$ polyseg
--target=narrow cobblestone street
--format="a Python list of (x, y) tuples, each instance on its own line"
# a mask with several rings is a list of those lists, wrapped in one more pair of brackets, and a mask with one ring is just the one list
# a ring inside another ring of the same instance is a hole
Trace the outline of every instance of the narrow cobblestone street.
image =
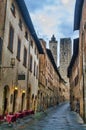
[(21, 119), (15, 123), (8, 125), (10, 124), (5, 123), (0, 126), (0, 130), (21, 130), (19, 129), (24, 130), (86, 130), (86, 126), (83, 122), (81, 118), (80, 119), (79, 115), (74, 112), (72, 112), (71, 113), (70, 108), (68, 103), (63, 103), (65, 104), (61, 104), (57, 106), (54, 108), (49, 109), (47, 112), (40, 114), (37, 116), (36, 114), (36, 116), (32, 118), (33, 117), (26, 119)]

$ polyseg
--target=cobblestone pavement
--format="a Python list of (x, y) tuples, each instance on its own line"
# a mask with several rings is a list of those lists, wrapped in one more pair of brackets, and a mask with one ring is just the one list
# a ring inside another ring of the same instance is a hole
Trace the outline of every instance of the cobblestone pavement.
[(17, 122), (9, 125), (10, 124), (5, 123), (0, 125), (0, 130), (86, 130), (86, 126), (83, 122), (81, 118), (80, 119), (79, 115), (74, 112), (70, 111), (69, 104), (67, 103), (63, 103), (65, 104), (61, 104), (53, 108), (52, 108), (45, 112), (37, 115), (33, 117), (29, 117), (28, 119), (28, 117), (23, 119), (17, 120)]

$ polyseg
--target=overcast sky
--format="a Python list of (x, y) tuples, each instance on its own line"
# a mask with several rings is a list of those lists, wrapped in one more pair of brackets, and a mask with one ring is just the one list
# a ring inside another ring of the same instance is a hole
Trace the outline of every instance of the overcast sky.
[(25, 0), (26, 4), (30, 14), (33, 24), (39, 38), (42, 38), (47, 41), (50, 40), (52, 35), (55, 34), (56, 39), (59, 41), (60, 38), (69, 37), (73, 38), (74, 35), (73, 28), (74, 14), (75, 0)]

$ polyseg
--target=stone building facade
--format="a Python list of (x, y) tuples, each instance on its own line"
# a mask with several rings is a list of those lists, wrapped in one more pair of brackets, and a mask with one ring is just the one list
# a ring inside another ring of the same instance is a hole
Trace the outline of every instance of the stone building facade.
[[(40, 42), (42, 46), (44, 53), (44, 54), (38, 56), (40, 57), (39, 60), (39, 98), (40, 96), (39, 101), (39, 112), (42, 108), (44, 110), (49, 107), (53, 106), (59, 103), (65, 101), (63, 100), (68, 100), (68, 94), (67, 87), (65, 87), (65, 83), (64, 83), (62, 78), (61, 77), (59, 73), (53, 57), (53, 55), (50, 49), (46, 49), (46, 42), (42, 39), (40, 39)], [(61, 87), (62, 91), (62, 93), (61, 93), (59, 88)], [(64, 97), (64, 98), (61, 97), (65, 96)]]
[[(59, 87), (62, 85), (58, 83), (61, 83), (62, 79), (57, 69), (54, 59), (50, 50), (46, 49), (45, 45), (40, 42), (36, 34), (30, 17), (25, 4), (23, 0), (22, 1), (18, 0), (2, 0), (4, 1), (0, 1), (0, 17), (2, 17), (2, 19), (0, 19), (0, 96), (1, 94), (0, 103), (0, 114), (13, 113), (26, 110), (33, 110), (36, 112), (44, 109), (53, 105), (56, 105), (60, 100)], [(43, 107), (43, 109), (40, 108)]]
[[(78, 113), (82, 113), (80, 110), (82, 106), (83, 108), (83, 105), (81, 103), (82, 96), (80, 91), (79, 84), (79, 38), (76, 39), (74, 39), (73, 46), (73, 54), (70, 64), (68, 68), (68, 74), (70, 85), (70, 102), (71, 110), (78, 112)], [(78, 103), (78, 107), (77, 105)]]
[[(2, 17), (2, 19), (0, 19), (0, 93), (1, 96), (0, 101), (0, 113), (4, 113), (3, 114), (10, 112), (13, 112), (22, 111), (26, 109), (31, 109), (35, 110), (36, 109), (38, 89), (38, 70), (39, 64), (38, 53), (43, 53), (36, 35), (30, 17), (25, 4), (23, 0), (22, 1), (22, 2), (18, 0), (8, 0), (10, 1), (2, 0), (4, 1), (0, 1), (0, 17)], [(31, 55), (33, 57), (32, 62), (29, 60), (30, 58)], [(32, 73), (29, 69), (30, 65), (32, 68)], [(15, 66), (12, 66), (14, 61), (12, 60), (15, 60)], [(34, 31), (34, 34), (31, 33), (33, 33)], [(23, 3), (23, 7), (22, 5)], [(3, 18), (2, 16), (3, 14)]]
[(57, 48), (58, 44), (58, 43), (54, 35), (50, 38), (52, 39), (49, 41), (49, 48), (51, 51), (53, 55), (56, 65), (57, 65), (58, 54), (57, 56), (58, 46)]
[(70, 82), (70, 87), (73, 80), (73, 78), (75, 74), (78, 75), (77, 86), (76, 85), (77, 89), (75, 87), (75, 86), (74, 84), (74, 88), (73, 90), (76, 89), (76, 94), (75, 93), (75, 91), (71, 92), (73, 93), (71, 94), (75, 96), (74, 99), (73, 98), (71, 99), (72, 103), (71, 106), (72, 108), (76, 106), (74, 106), (76, 98), (76, 96), (75, 95), (77, 94), (77, 100), (79, 107), (78, 106), (79, 110), (80, 108), (79, 113), (86, 123), (86, 0), (79, 0), (81, 1), (76, 0), (75, 10), (74, 23), (74, 30), (79, 30), (79, 50), (77, 58), (75, 61), (73, 66), (69, 66), (69, 71), (71, 68), (75, 68), (75, 70), (73, 69), (71, 70), (71, 74), (69, 78)]
[(60, 73), (63, 79), (68, 83), (67, 73), (67, 69), (69, 65), (71, 59), (72, 51), (72, 43), (70, 38), (64, 38), (60, 39)]

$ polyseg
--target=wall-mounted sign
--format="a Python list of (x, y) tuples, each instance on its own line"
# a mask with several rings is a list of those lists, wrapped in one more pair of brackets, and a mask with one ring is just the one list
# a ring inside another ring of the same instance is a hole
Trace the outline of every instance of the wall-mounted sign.
[(18, 80), (25, 80), (25, 74), (18, 74)]

